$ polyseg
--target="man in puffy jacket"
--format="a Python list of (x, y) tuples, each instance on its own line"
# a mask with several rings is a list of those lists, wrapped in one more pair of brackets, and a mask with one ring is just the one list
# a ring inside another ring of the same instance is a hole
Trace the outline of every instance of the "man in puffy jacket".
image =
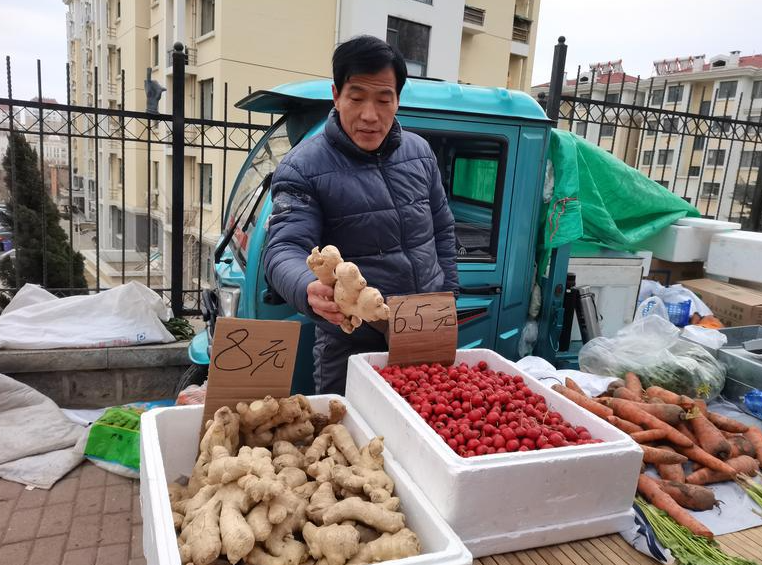
[(344, 393), (348, 357), (356, 353), (387, 350), (384, 335), (366, 323), (347, 336), (338, 326), (344, 318), (333, 299), (333, 289), (318, 282), (306, 265), (306, 258), (314, 246), (335, 245), (345, 260), (354, 262), (369, 284), (386, 296), (439, 291), (458, 291), (453, 217), (447, 202), (435, 156), (426, 141), (412, 133), (402, 130), (395, 116), (407, 74), (404, 59), (396, 49), (376, 37), (360, 36), (340, 45), (333, 54), (334, 105), (323, 132), (299, 144), (279, 163), (272, 181), (273, 211), (269, 221), (269, 238), (264, 260), (267, 278), (274, 289), (294, 308), (316, 320), (316, 338), (314, 350), (316, 393)]

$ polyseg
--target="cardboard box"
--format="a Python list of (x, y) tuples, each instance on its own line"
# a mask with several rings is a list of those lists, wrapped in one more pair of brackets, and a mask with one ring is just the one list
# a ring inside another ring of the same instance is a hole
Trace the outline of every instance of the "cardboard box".
[(384, 436), (387, 447), (475, 557), (515, 551), (614, 533), (632, 527), (632, 504), (641, 465), (642, 451), (630, 437), (562, 396), (493, 351), (482, 349), (457, 351), (456, 361), (473, 365), (483, 359), (494, 370), (522, 376), (527, 386), (545, 397), (549, 406), (573, 424), (586, 426), (594, 437), (604, 440), (600, 443), (526, 452), (500, 453), (464, 459), (454, 452), (402, 397), (395, 392), (371, 366), (386, 366), (387, 353), (369, 353), (349, 357), (346, 398), (377, 433)]
[(697, 294), (726, 326), (732, 327), (762, 324), (762, 292), (741, 286), (708, 279), (682, 281), (683, 285)]
[(665, 286), (669, 286), (687, 280), (700, 278), (704, 276), (703, 262), (674, 262), (666, 261), (654, 258), (651, 262), (649, 275), (644, 278), (656, 281)]

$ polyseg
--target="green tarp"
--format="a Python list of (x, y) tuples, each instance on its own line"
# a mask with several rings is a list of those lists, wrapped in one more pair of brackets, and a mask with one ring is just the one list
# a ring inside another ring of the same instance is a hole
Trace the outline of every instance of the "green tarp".
[(545, 265), (551, 249), (579, 240), (619, 250), (638, 251), (639, 243), (684, 216), (699, 216), (699, 211), (681, 198), (626, 164), (608, 152), (570, 132), (554, 129), (551, 133), (549, 156), (555, 179), (553, 196), (545, 208), (545, 224), (541, 242), (542, 257), (541, 264)]

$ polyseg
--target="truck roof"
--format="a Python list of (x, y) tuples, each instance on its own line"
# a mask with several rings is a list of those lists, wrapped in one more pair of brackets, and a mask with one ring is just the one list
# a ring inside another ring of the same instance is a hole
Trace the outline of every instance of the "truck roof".
[[(415, 109), (496, 116), (547, 122), (548, 118), (538, 103), (526, 93), (503, 88), (466, 85), (436, 80), (409, 78), (401, 92), (400, 109)], [(281, 114), (311, 106), (332, 103), (331, 79), (321, 79), (283, 84), (270, 90), (259, 90), (245, 97), (237, 103), (236, 107), (249, 111), (276, 114)]]

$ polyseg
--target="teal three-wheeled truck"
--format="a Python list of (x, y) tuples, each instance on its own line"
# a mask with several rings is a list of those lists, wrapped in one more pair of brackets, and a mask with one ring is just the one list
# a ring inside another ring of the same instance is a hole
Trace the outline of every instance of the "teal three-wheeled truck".
[[(537, 318), (539, 334), (535, 352), (552, 361), (563, 318), (562, 306), (567, 265), (562, 251), (538, 280), (536, 269), (536, 249), (540, 225), (547, 148), (552, 124), (540, 106), (528, 94), (499, 88), (478, 87), (431, 80), (410, 79), (402, 91), (398, 119), (403, 127), (426, 138), (437, 157), (443, 183), (455, 220), (460, 292), (457, 301), (460, 348), (490, 348), (508, 358), (517, 359), (518, 344), (527, 318), (535, 281), (540, 280), (543, 307)], [(269, 177), (285, 154), (303, 140), (320, 132), (333, 103), (329, 79), (289, 84), (251, 94), (236, 105), (245, 110), (281, 116), (254, 147), (237, 176), (225, 213), (225, 228), (215, 254), (215, 288), (203, 292), (201, 303), (207, 329), (194, 338), (188, 350), (197, 375), (205, 374), (215, 322), (220, 315), (245, 318), (298, 320), (303, 324), (293, 382), (293, 392), (312, 393), (312, 366), (313, 322), (290, 308), (267, 284), (262, 260), (267, 238), (267, 224), (272, 205), (269, 192)]]

